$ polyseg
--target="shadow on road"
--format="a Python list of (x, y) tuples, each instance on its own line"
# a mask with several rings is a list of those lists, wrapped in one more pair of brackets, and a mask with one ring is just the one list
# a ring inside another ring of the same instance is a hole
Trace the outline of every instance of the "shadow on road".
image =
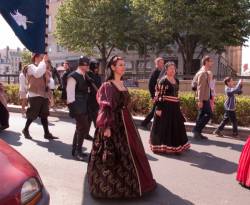
[(174, 155), (162, 155), (161, 153), (161, 156), (172, 158), (190, 163), (190, 165), (201, 169), (208, 170), (221, 173), (228, 174), (236, 173), (238, 165), (235, 163), (215, 156), (210, 153), (204, 152), (198, 152), (194, 150), (190, 149), (190, 150), (178, 156)]
[[(62, 158), (71, 160), (75, 160), (71, 154), (72, 146), (73, 145), (66, 144), (61, 141), (57, 140), (44, 141), (34, 140), (35, 139), (31, 140), (36, 143), (40, 146), (46, 148), (48, 151), (49, 152), (53, 153), (58, 156)], [(83, 148), (83, 151), (87, 149), (85, 148)]]
[(193, 205), (195, 204), (174, 194), (160, 184), (157, 184), (157, 186), (155, 190), (151, 193), (146, 194), (146, 195), (141, 198), (137, 199), (125, 199), (121, 200), (113, 199), (114, 200), (108, 199), (97, 199), (93, 198), (89, 192), (88, 188), (87, 175), (85, 175), (84, 181), (83, 192), (82, 205), (130, 205)]
[(20, 138), (21, 134), (18, 132), (13, 131), (6, 129), (8, 130), (1, 131), (0, 134), (0, 138), (2, 139), (9, 144), (13, 145), (14, 146), (21, 146), (22, 144), (22, 142), (20, 142)]
[(146, 153), (147, 159), (150, 161), (158, 161), (158, 159), (154, 157), (153, 156), (148, 154), (149, 153)]
[(191, 144), (195, 144), (207, 146), (210, 145), (212, 145), (225, 148), (229, 148), (233, 150), (241, 152), (243, 147), (243, 145), (239, 144), (234, 144), (226, 142), (218, 141), (211, 139), (211, 138), (207, 140), (196, 140), (192, 137), (189, 136), (189, 140), (191, 141)]

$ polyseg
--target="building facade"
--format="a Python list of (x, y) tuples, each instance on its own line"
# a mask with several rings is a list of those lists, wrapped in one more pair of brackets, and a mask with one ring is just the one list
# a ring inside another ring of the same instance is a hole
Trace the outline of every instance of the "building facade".
[(19, 67), (21, 60), (21, 54), (22, 50), (20, 48), (14, 49), (10, 49), (8, 46), (4, 49), (0, 49), (0, 74), (18, 74), (19, 72)]

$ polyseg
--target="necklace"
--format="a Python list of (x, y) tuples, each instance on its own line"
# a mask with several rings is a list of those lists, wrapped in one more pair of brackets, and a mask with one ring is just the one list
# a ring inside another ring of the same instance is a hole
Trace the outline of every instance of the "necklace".
[(125, 85), (124, 87), (123, 81), (119, 81), (119, 82), (114, 80), (112, 81), (118, 89), (122, 91), (126, 90)]
[(175, 78), (173, 77), (174, 78), (170, 78), (167, 76), (168, 81), (173, 84), (177, 83), (176, 82)]

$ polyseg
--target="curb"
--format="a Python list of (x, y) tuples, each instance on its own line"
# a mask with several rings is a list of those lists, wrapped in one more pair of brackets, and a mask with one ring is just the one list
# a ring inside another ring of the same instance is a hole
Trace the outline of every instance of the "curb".
[[(57, 109), (55, 110), (51, 109), (50, 111), (50, 115), (51, 117), (66, 118), (70, 118), (68, 113), (68, 109), (67, 108), (65, 109)], [(239, 133), (239, 138), (246, 139), (250, 134), (250, 129), (246, 127), (238, 127)], [(214, 133), (212, 132), (219, 126), (216, 124), (209, 124), (203, 129), (203, 133), (210, 134)], [(8, 105), (8, 108), (9, 112), (21, 113), (21, 106), (15, 105)], [(187, 132), (191, 132), (196, 123), (192, 122), (185, 122), (185, 127)], [(223, 133), (224, 134), (227, 136), (231, 136), (232, 134), (232, 126), (225, 126)], [(144, 117), (140, 116), (133, 116), (134, 121), (136, 125), (140, 125), (143, 120), (144, 120)], [(234, 138), (236, 137), (231, 137)]]

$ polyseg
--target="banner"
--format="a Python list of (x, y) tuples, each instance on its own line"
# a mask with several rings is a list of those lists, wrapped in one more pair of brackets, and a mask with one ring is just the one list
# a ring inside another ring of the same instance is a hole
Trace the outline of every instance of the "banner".
[(3, 17), (7, 22), (20, 40), (27, 49), (34, 53), (44, 53), (45, 51), (46, 20), (46, 0), (0, 0), (0, 12)]

